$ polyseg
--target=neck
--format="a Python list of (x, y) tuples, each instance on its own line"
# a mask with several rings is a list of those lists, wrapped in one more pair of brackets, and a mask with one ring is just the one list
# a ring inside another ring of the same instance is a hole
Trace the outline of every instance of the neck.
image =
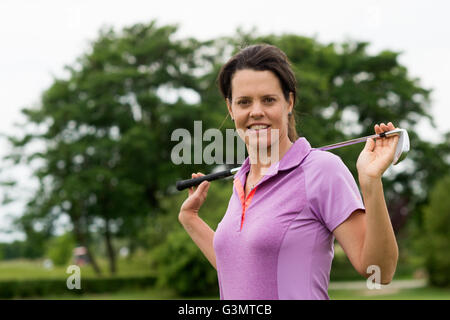
[[(247, 149), (249, 154), (250, 160), (250, 170), (249, 174), (253, 176), (260, 176), (264, 175), (271, 165), (281, 160), (284, 155), (289, 149), (293, 144), (287, 136), (283, 136), (275, 143), (277, 144), (272, 145), (267, 148), (267, 157), (263, 156), (263, 160), (257, 147), (249, 147), (247, 144)], [(272, 156), (272, 151), (276, 152), (278, 146), (278, 156), (274, 155)]]

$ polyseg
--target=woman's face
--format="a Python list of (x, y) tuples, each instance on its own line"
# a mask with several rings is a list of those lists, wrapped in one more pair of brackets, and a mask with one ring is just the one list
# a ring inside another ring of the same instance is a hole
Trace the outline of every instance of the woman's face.
[(282, 91), (280, 82), (276, 75), (272, 72), (267, 70), (263, 71), (257, 71), (249, 69), (235, 71), (231, 82), (232, 94), (232, 101), (227, 100), (228, 109), (235, 122), (235, 125), (239, 135), (248, 146), (253, 147), (260, 145), (269, 147), (273, 144), (288, 138), (288, 113), (292, 111), (293, 105), (293, 93), (290, 93), (289, 101), (286, 101)]

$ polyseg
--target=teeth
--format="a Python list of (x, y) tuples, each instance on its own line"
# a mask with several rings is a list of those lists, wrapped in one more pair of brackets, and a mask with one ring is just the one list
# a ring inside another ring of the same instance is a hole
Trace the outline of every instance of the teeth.
[(267, 125), (254, 125), (250, 127), (250, 129), (257, 130), (269, 128), (268, 127)]

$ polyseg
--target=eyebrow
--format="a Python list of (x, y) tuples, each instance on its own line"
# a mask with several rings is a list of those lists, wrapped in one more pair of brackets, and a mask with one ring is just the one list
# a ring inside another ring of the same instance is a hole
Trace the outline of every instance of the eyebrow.
[[(267, 95), (263, 95), (262, 98), (269, 97), (278, 97), (278, 95), (276, 94), (265, 94)], [(238, 96), (240, 97), (236, 97), (236, 99), (241, 99), (245, 98), (249, 99), (253, 98), (250, 96)]]

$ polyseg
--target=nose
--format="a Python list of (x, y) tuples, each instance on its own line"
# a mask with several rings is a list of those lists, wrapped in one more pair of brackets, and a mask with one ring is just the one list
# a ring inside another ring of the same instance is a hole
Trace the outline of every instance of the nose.
[(264, 116), (264, 114), (262, 106), (260, 102), (254, 102), (252, 105), (252, 107), (250, 113), (250, 117), (255, 118), (259, 118)]

